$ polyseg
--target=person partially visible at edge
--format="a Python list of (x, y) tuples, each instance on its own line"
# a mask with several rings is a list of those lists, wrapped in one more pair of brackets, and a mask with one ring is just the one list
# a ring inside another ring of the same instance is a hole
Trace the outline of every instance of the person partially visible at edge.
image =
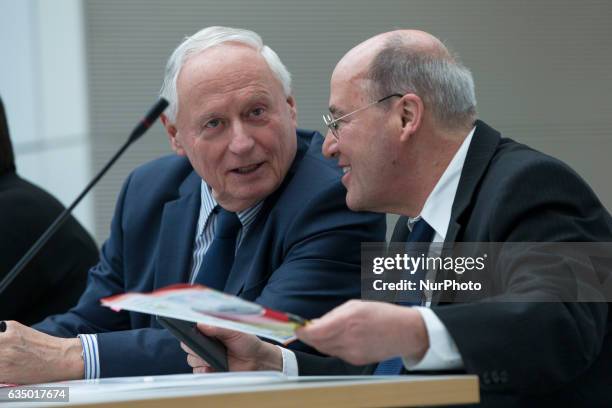
[[(17, 320), (29, 325), (36, 323), (51, 315), (64, 312), (76, 304), (84, 290), (89, 268), (98, 263), (98, 249), (90, 234), (82, 227), (74, 217), (70, 216), (66, 223), (42, 249), (0, 296), (0, 320)], [(63, 211), (64, 207), (57, 199), (44, 190), (22, 178), (17, 174), (7, 117), (1, 98), (0, 100), (0, 282), (9, 273), (37, 240)]]

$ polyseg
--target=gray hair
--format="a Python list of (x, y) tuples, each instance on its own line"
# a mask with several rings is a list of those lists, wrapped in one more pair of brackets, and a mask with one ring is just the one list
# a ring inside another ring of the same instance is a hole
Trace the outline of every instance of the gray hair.
[(471, 125), (476, 117), (476, 102), (474, 82), (470, 70), (461, 63), (457, 57), (443, 52), (440, 56), (433, 53), (427, 53), (421, 49), (415, 49), (403, 41), (401, 36), (397, 35), (390, 38), (372, 62), (367, 76), (372, 82), (370, 89), (375, 98), (381, 98), (394, 93), (413, 93), (422, 98), (424, 104), (432, 110), (435, 119), (443, 126), (450, 129)]
[(212, 47), (228, 42), (234, 42), (246, 45), (254, 49), (260, 53), (281, 85), (286, 96), (291, 95), (291, 75), (276, 53), (270, 48), (263, 44), (261, 37), (255, 32), (248, 30), (217, 26), (212, 26), (203, 29), (185, 39), (174, 51), (167, 62), (163, 84), (159, 94), (170, 103), (165, 113), (171, 122), (175, 121), (178, 108), (177, 80), (182, 67), (190, 58)]

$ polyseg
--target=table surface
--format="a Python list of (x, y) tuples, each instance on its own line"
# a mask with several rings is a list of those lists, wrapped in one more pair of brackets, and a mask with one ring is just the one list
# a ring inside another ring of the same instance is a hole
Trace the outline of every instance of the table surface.
[[(386, 407), (425, 406), (475, 403), (479, 402), (478, 377), (470, 375), (428, 376), (413, 375), (382, 377), (374, 376), (285, 377), (277, 373), (228, 373), (222, 374), (139, 377), (45, 384), (41, 386), (68, 386), (70, 390), (70, 406), (95, 407), (155, 408), (160, 407), (184, 408), (189, 407), (293, 407)], [(23, 403), (7, 402), (2, 407), (57, 406), (67, 405), (58, 402), (36, 403)]]

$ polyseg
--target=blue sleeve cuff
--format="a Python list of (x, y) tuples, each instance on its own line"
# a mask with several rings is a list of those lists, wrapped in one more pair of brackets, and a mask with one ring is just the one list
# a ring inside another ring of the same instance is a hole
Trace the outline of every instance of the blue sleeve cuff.
[(100, 377), (100, 369), (97, 336), (94, 334), (79, 334), (78, 337), (80, 340), (83, 348), (84, 372), (84, 379), (96, 379)]

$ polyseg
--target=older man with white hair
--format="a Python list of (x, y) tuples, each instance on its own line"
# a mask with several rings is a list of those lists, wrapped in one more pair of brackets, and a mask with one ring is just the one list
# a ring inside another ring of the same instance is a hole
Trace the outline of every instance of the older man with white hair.
[(100, 306), (99, 299), (126, 291), (146, 292), (175, 283), (197, 282), (270, 307), (310, 318), (319, 316), (346, 300), (359, 295), (360, 242), (384, 240), (385, 224), (384, 216), (349, 211), (344, 201), (346, 192), (339, 180), (340, 171), (334, 162), (325, 160), (321, 154), (323, 137), (315, 131), (296, 130), (297, 111), (288, 72), (274, 51), (263, 44), (260, 37), (252, 31), (211, 26), (186, 39), (170, 57), (161, 94), (170, 101), (169, 111), (161, 118), (176, 156), (161, 158), (137, 168), (128, 178), (119, 197), (110, 235), (102, 250), (100, 263), (90, 271), (88, 286), (77, 306), (67, 313), (48, 318), (33, 329), (8, 321), (6, 333), (0, 334), (0, 382), (29, 383), (82, 378), (179, 373), (190, 371), (177, 340), (159, 326), (152, 315), (124, 312), (117, 313)]

